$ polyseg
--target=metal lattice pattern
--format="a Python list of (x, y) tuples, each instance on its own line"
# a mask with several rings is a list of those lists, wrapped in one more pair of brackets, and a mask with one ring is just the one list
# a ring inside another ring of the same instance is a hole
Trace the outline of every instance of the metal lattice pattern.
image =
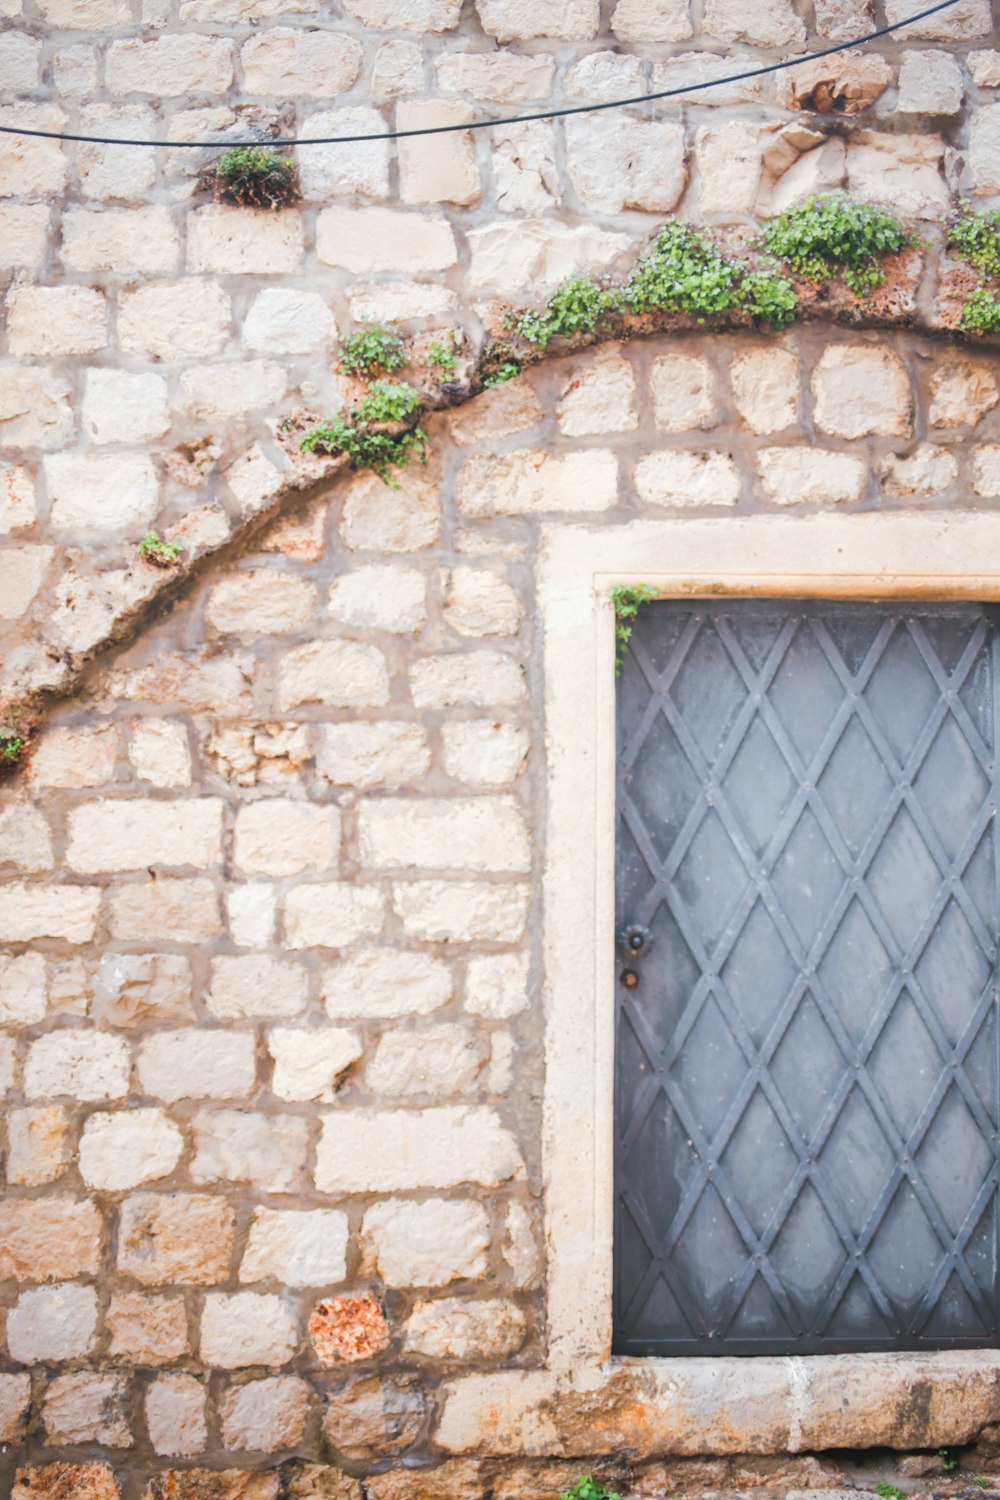
[(994, 1342), (998, 1332), (997, 1126), (995, 708), (998, 650), (991, 610), (975, 606), (744, 603), (723, 606), (657, 603), (642, 610), (623, 672), (619, 700), (618, 929), (649, 929), (647, 944), (634, 958), (621, 954), (619, 1004), (617, 1056), (615, 1349), (624, 1354), (791, 1352), (961, 1346)]

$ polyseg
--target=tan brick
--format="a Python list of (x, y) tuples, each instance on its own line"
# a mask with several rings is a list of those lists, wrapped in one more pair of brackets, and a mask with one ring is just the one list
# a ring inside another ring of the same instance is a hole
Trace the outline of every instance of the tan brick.
[(224, 1199), (201, 1194), (146, 1194), (131, 1195), (121, 1205), (117, 1255), (118, 1270), (146, 1286), (181, 1284), (211, 1285), (227, 1278), (234, 1236), (234, 1211)]
[(689, 0), (617, 0), (611, 21), (611, 28), (620, 41), (629, 43), (680, 42), (692, 36)]
[(191, 785), (191, 763), (187, 732), (184, 724), (175, 721), (144, 718), (131, 727), (128, 742), (129, 758), (138, 778), (158, 788)]
[(750, 349), (736, 355), (732, 361), (731, 378), (735, 401), (741, 416), (753, 433), (770, 434), (796, 424), (799, 419), (799, 362), (795, 355), (783, 348)]
[(91, 1201), (59, 1195), (34, 1199), (8, 1198), (0, 1204), (0, 1279), (39, 1282), (95, 1273), (99, 1270), (102, 1227), (100, 1213)]
[(589, 356), (584, 364), (572, 367), (568, 374), (557, 409), (557, 415), (560, 431), (566, 436), (585, 436), (634, 430), (639, 425), (635, 407), (635, 382), (630, 363), (615, 352), (598, 353)]
[(45, 260), (50, 212), (44, 204), (0, 204), (0, 269), (39, 269)]
[(718, 406), (714, 396), (712, 370), (708, 361), (700, 356), (671, 353), (655, 360), (650, 381), (657, 427), (668, 432), (680, 432), (699, 429), (709, 429), (717, 425), (719, 418)]
[(507, 52), (455, 52), (437, 56), (434, 65), (438, 88), (445, 94), (465, 93), (474, 99), (502, 103), (524, 102), (537, 99), (544, 100), (551, 96), (554, 71), (554, 57), (545, 55), (521, 56)]
[(47, 369), (6, 365), (0, 367), (0, 446), (58, 448), (64, 444), (73, 431), (73, 413), (68, 399), (71, 388), (65, 377)]
[(365, 1080), (373, 1095), (379, 1098), (400, 1100), (424, 1097), (440, 1102), (467, 1094), (480, 1084), (488, 1049), (485, 1039), (475, 1036), (468, 1027), (449, 1023), (430, 1027), (425, 1025), (418, 1031), (395, 1030), (383, 1035), (365, 1069)]
[(630, 207), (660, 213), (675, 208), (685, 190), (687, 175), (683, 127), (675, 122), (637, 120), (609, 113), (571, 117), (565, 123), (568, 177), (585, 207), (600, 214), (615, 215)]
[(460, 447), (492, 439), (498, 439), (530, 428), (542, 419), (543, 411), (533, 388), (527, 379), (521, 378), (484, 392), (474, 400), (450, 416), (449, 427), (453, 441)]
[(17, 871), (29, 873), (50, 870), (54, 862), (50, 830), (42, 813), (28, 803), (13, 802), (4, 808), (0, 803), (0, 867), (8, 866)]
[(417, 32), (440, 32), (453, 29), (458, 25), (463, 0), (344, 0), (344, 8), (347, 14), (371, 29), (404, 29)]
[(324, 1116), (316, 1160), (316, 1186), (322, 1193), (389, 1192), (419, 1188), (449, 1188), (468, 1181), (493, 1186), (518, 1174), (522, 1169), (520, 1154), (512, 1137), (491, 1110), (456, 1106), (392, 1111), (345, 1109)]
[[(389, 142), (385, 140), (358, 141), (353, 145), (317, 145), (301, 153), (299, 172), (301, 188), (304, 198), (323, 202), (347, 195), (359, 194), (374, 198), (386, 198), (389, 193)], [(342, 136), (380, 135), (388, 129), (386, 117), (377, 109), (354, 106), (312, 114), (302, 124), (302, 134), (315, 139)]]
[(166, 433), (171, 425), (166, 382), (159, 376), (152, 374), (136, 374), (112, 369), (98, 368), (88, 370), (82, 411), (84, 428), (91, 440), (98, 444), (117, 443), (145, 443)]
[(599, 0), (476, 0), (476, 8), (484, 30), (501, 44), (513, 41), (540, 38), (566, 40), (588, 40), (596, 35), (599, 24)]

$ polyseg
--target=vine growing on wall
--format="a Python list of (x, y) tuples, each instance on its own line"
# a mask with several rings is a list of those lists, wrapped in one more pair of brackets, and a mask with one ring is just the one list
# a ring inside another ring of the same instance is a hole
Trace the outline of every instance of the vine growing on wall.
[(612, 587), (609, 594), (615, 613), (615, 637), (616, 643), (615, 676), (620, 675), (634, 629), (636, 619), (642, 605), (651, 601), (657, 597), (655, 589), (648, 585), (620, 585)]
[(947, 222), (947, 246), (969, 266), (980, 273), (980, 282), (964, 299), (959, 325), (964, 331), (977, 335), (1000, 334), (1000, 216), (1000, 212), (993, 210), (975, 210), (963, 202)]

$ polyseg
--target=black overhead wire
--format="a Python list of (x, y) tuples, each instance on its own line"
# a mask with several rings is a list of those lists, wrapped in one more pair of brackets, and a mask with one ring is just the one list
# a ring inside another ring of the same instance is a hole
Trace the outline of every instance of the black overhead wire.
[(167, 140), (112, 137), (0, 125), (0, 133), (52, 140), (105, 145), (229, 150), (238, 147), (276, 147), (299, 148), (312, 145), (340, 145), (430, 136), (554, 119), (640, 105), (746, 81), (848, 51), (899, 31), (955, 5), (959, 0), (940, 0), (937, 4), (894, 23), (887, 24), (862, 36), (792, 59), (765, 65), (738, 73), (632, 97), (544, 110), (520, 115), (417, 128), (351, 135), (328, 136), (308, 139), (284, 138), (209, 141), (201, 140)]

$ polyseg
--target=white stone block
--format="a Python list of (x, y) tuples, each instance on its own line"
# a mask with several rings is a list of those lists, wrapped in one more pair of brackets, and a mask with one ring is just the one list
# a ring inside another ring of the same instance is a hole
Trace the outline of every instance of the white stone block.
[(476, 1279), (486, 1273), (486, 1253), (490, 1245), (489, 1221), (481, 1204), (458, 1200), (428, 1200), (419, 1203), (396, 1199), (372, 1205), (365, 1213), (362, 1235), (366, 1265), (391, 1287), (421, 1286), (428, 1287), (444, 1286), (453, 1280)]
[(51, 524), (55, 530), (83, 530), (106, 531), (137, 530), (148, 525), (155, 516), (158, 504), (158, 487), (156, 473), (150, 458), (138, 453), (98, 455), (69, 453), (48, 456), (42, 461), (51, 503)]
[(303, 1211), (256, 1208), (250, 1224), (246, 1248), (240, 1267), (240, 1281), (257, 1282), (272, 1279), (292, 1287), (317, 1287), (335, 1284), (345, 1280), (349, 1231), (347, 1214), (337, 1210), (323, 1209)]
[(557, 512), (601, 512), (618, 502), (618, 466), (616, 456), (608, 450), (588, 449), (556, 456), (542, 450), (496, 455), (475, 455), (466, 460), (458, 475), (455, 494), (459, 509), (466, 515), (480, 518), (498, 515), (518, 515)]
[(340, 574), (334, 581), (329, 593), (329, 613), (332, 618), (344, 624), (385, 631), (396, 634), (412, 634), (421, 630), (426, 622), (426, 575), (417, 569), (374, 564)]
[(227, 93), (233, 81), (232, 44), (227, 39), (190, 31), (146, 39), (137, 38), (112, 42), (107, 54), (105, 67), (107, 87), (112, 94), (146, 93), (161, 98)]
[(524, 1171), (517, 1145), (491, 1109), (455, 1106), (420, 1110), (378, 1110), (344, 1109), (325, 1116), (317, 1149), (316, 1184), (318, 1191), (335, 1193), (386, 1192), (424, 1188), (450, 1188), (469, 1181), (492, 1187)]
[(751, 431), (758, 434), (769, 434), (797, 424), (799, 419), (799, 361), (791, 351), (778, 348), (760, 348), (737, 353), (732, 362), (730, 376), (737, 409)]
[[(351, 193), (374, 198), (386, 198), (389, 193), (389, 171), (390, 143), (386, 140), (373, 140), (341, 145), (317, 145), (302, 149), (299, 155), (299, 178), (303, 197), (308, 200), (325, 201)], [(388, 128), (386, 119), (378, 110), (368, 107), (354, 106), (310, 115), (303, 120), (300, 130), (304, 139), (338, 136), (382, 135)]]
[(507, 1019), (525, 1010), (529, 1004), (528, 985), (528, 955), (519, 953), (505, 953), (471, 958), (467, 967), (465, 991), (465, 1009), (491, 1020)]
[(161, 436), (169, 430), (171, 421), (165, 380), (156, 374), (137, 374), (109, 368), (93, 368), (87, 371), (82, 411), (84, 430), (93, 442), (100, 445), (112, 443), (141, 444)]
[(293, 1191), (299, 1186), (308, 1144), (309, 1123), (302, 1117), (247, 1112), (243, 1109), (211, 1110), (202, 1109), (192, 1122), (196, 1151), (189, 1171), (195, 1183), (246, 1182), (262, 1193), (281, 1193)]
[(663, 449), (640, 458), (635, 469), (635, 485), (640, 499), (648, 504), (679, 508), (693, 506), (703, 507), (736, 505), (741, 488), (739, 469), (731, 456), (725, 453)]
[(340, 786), (392, 788), (420, 780), (430, 768), (431, 757), (426, 735), (419, 725), (392, 721), (367, 722), (355, 720), (350, 722), (321, 725), (316, 763), (318, 772), (333, 785)]
[(81, 1176), (90, 1188), (107, 1191), (120, 1191), (169, 1175), (178, 1163), (185, 1142), (181, 1130), (158, 1108), (145, 1108), (93, 1114), (86, 1120), (80, 1140), (79, 1159)]
[(272, 1090), (278, 1098), (299, 1102), (313, 1101), (332, 1102), (342, 1075), (363, 1053), (363, 1047), (356, 1033), (342, 1028), (273, 1028), (268, 1034), (268, 1047), (274, 1062)]
[(363, 937), (375, 937), (382, 929), (385, 913), (385, 898), (379, 888), (331, 882), (322, 884), (301, 884), (290, 890), (284, 901), (284, 917), (287, 946), (293, 949), (312, 948), (340, 948), (348, 946)]
[(860, 500), (869, 473), (863, 460), (845, 452), (802, 447), (762, 449), (758, 454), (762, 489), (765, 498), (779, 505), (845, 503)]
[(395, 884), (393, 892), (394, 907), (408, 936), (423, 941), (442, 943), (455, 942), (517, 942), (523, 934), (527, 915), (528, 891), (523, 885), (428, 880)]
[(253, 1092), (256, 1077), (255, 1042), (252, 1032), (194, 1028), (187, 1030), (158, 1032), (146, 1038), (140, 1047), (137, 1059), (137, 1073), (143, 1093), (170, 1103), (188, 1098), (243, 1099)]
[(459, 706), (486, 708), (513, 705), (523, 700), (526, 690), (523, 669), (514, 658), (497, 651), (481, 650), (426, 657), (415, 663), (410, 673), (410, 683), (414, 704), (419, 708), (447, 708)]
[(555, 40), (589, 40), (597, 34), (600, 18), (600, 0), (476, 0), (476, 9), (484, 30), (499, 43), (540, 38)]
[[(249, 93), (265, 96), (269, 100), (308, 97), (327, 99), (350, 88), (359, 78), (363, 56), (361, 42), (336, 28), (310, 30), (279, 26), (267, 27), (241, 45), (240, 54), (246, 89)], [(315, 133), (307, 128), (302, 134), (306, 138)]]
[(194, 273), (224, 274), (284, 275), (296, 272), (301, 265), (304, 249), (303, 227), (300, 214), (287, 208), (278, 213), (268, 210), (210, 204), (190, 214), (187, 223), (187, 268)]
[(95, 1341), (98, 1315), (96, 1290), (91, 1286), (66, 1283), (22, 1292), (7, 1316), (7, 1346), (12, 1358), (25, 1364), (78, 1358), (90, 1353)]
[(452, 994), (452, 977), (446, 964), (426, 953), (398, 951), (380, 947), (355, 954), (351, 959), (325, 967), (323, 982), (323, 999), (330, 1018), (389, 1019), (410, 1015), (426, 1015), (447, 1003)]
[[(71, 208), (64, 217), (61, 259), (68, 269), (89, 273), (128, 271), (135, 273), (160, 274), (175, 272), (180, 265), (180, 239), (169, 210), (160, 204), (132, 208)], [(147, 287), (144, 305), (170, 316), (169, 309), (179, 305), (178, 287)]]
[(33, 883), (6, 884), (0, 904), (0, 941), (29, 942), (37, 938), (52, 937), (74, 944), (87, 943), (93, 939), (102, 891), (100, 887), (77, 886)]
[(231, 300), (217, 282), (185, 277), (181, 282), (152, 284), (122, 295), (118, 322), (120, 343), (124, 351), (166, 360), (213, 355), (221, 352), (229, 336), (231, 324)]
[(183, 722), (142, 718), (131, 729), (128, 742), (129, 758), (138, 777), (156, 787), (189, 786), (191, 782), (191, 760), (186, 728)]
[(94, 1102), (125, 1097), (128, 1091), (131, 1060), (129, 1047), (123, 1038), (94, 1031), (59, 1029), (38, 1037), (29, 1044), (24, 1075), (24, 1092), (28, 1099), (42, 1099), (57, 1096), (69, 1096), (84, 1102)]
[(824, 351), (814, 371), (812, 382), (815, 420), (821, 430), (843, 438), (855, 439), (871, 434), (905, 435), (911, 428), (913, 398), (909, 379), (904, 364), (893, 351), (876, 345), (830, 344)]
[(201, 1322), (200, 1355), (204, 1364), (226, 1369), (257, 1365), (280, 1366), (293, 1356), (297, 1340), (295, 1316), (279, 1296), (270, 1294), (208, 1292)]
[(567, 170), (572, 183), (585, 208), (611, 216), (629, 208), (666, 213), (677, 206), (687, 181), (683, 126), (669, 121), (644, 121), (610, 113), (570, 117), (565, 123)]
[(381, 706), (389, 701), (388, 669), (383, 653), (373, 645), (332, 639), (313, 641), (286, 654), (281, 658), (278, 675), (278, 701), (282, 711), (317, 701), (335, 707)]
[(424, 215), (377, 207), (356, 209), (338, 208), (324, 209), (317, 218), (317, 256), (322, 263), (343, 268), (356, 274), (400, 270), (412, 275), (447, 269), (457, 262), (457, 249), (452, 228), (442, 215)]
[(210, 985), (206, 998), (206, 1008), (213, 1017), (221, 1021), (274, 1017), (291, 1017), (300, 1014), (306, 1007), (308, 996), (308, 975), (301, 966), (260, 954), (246, 955), (220, 955), (212, 960)]
[(143, 798), (108, 800), (81, 805), (70, 812), (67, 864), (81, 873), (142, 869), (151, 865), (208, 867), (221, 859), (222, 802), (211, 798), (193, 798), (162, 801)]
[(525, 873), (530, 867), (530, 847), (521, 807), (513, 798), (496, 796), (458, 799), (371, 799), (358, 806), (359, 859), (362, 866), (372, 869), (457, 869), (488, 873)]
[(6, 300), (6, 316), (9, 352), (18, 355), (51, 356), (94, 353), (107, 345), (107, 311), (104, 297), (100, 292), (79, 286), (25, 286), (11, 289)]
[(46, 256), (49, 227), (50, 209), (44, 204), (5, 204), (0, 204), (0, 269), (41, 269)]
[(501, 786), (512, 782), (523, 770), (529, 747), (529, 735), (526, 729), (512, 724), (485, 719), (445, 723), (441, 730), (444, 753), (444, 763), (447, 773), (454, 778), (472, 785)]
[(714, 393), (712, 369), (707, 359), (697, 355), (671, 353), (654, 360), (650, 381), (656, 425), (664, 431), (673, 432), (710, 429), (718, 423), (719, 413)]
[[(461, 206), (471, 206), (480, 198), (480, 177), (471, 133), (453, 132), (441, 136), (402, 138), (397, 142), (401, 198), (404, 202), (418, 204), (451, 203)], [(396, 110), (397, 128), (401, 130), (421, 130), (443, 125), (451, 126), (467, 122), (473, 115), (468, 106), (453, 101), (431, 100), (400, 101)]]

